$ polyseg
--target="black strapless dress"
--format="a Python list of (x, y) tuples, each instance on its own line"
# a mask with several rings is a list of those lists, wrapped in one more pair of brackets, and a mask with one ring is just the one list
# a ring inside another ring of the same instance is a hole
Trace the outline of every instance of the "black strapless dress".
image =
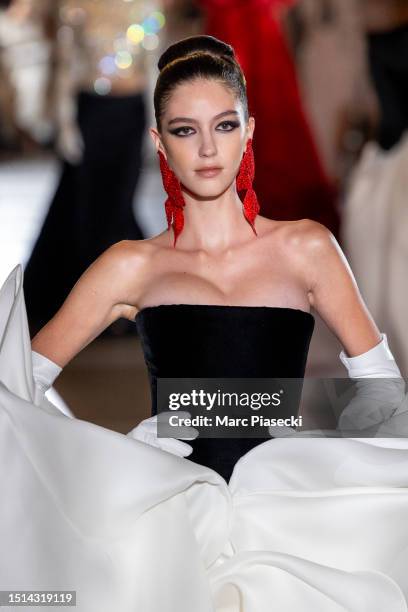
[[(315, 323), (313, 315), (303, 310), (283, 307), (169, 304), (143, 308), (135, 317), (136, 324), (148, 370), (152, 400), (152, 414), (157, 414), (157, 378), (303, 378), (305, 370), (309, 346)], [(198, 438), (189, 442), (194, 450), (189, 459), (218, 471), (228, 482), (234, 466), (240, 457), (266, 439), (252, 438)]]

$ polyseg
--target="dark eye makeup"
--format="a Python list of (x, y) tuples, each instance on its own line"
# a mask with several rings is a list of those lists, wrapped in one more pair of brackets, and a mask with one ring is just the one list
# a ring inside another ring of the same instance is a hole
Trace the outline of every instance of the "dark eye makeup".
[[(227, 120), (229, 121), (224, 121), (217, 125), (217, 130), (219, 126), (223, 126), (227, 125), (231, 129), (222, 129), (217, 131), (230, 132), (239, 127), (240, 123), (239, 121)], [(195, 130), (189, 126), (182, 126), (168, 131), (172, 134), (181, 137), (183, 137), (191, 135), (191, 132), (185, 134), (185, 130)]]

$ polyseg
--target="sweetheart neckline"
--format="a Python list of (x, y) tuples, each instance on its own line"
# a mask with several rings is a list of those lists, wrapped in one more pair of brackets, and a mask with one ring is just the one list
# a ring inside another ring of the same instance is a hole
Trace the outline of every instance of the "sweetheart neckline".
[(146, 311), (163, 308), (185, 307), (200, 308), (214, 308), (247, 309), (251, 309), (255, 310), (259, 309), (288, 311), (311, 317), (315, 321), (314, 315), (310, 312), (305, 311), (301, 309), (289, 307), (256, 305), (255, 306), (243, 305), (203, 304), (174, 303), (173, 303), (171, 304), (161, 304), (148, 306), (144, 307), (138, 311), (133, 320), (136, 321), (137, 317)]

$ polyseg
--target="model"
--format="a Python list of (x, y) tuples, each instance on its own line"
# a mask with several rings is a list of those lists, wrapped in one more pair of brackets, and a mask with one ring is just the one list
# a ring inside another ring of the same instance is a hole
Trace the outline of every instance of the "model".
[[(1, 515), (3, 553), (0, 563), (0, 589), (9, 589), (17, 582), (26, 588), (75, 589), (80, 611), (135, 610), (197, 612), (292, 610), (334, 612), (338, 610), (405, 611), (408, 585), (404, 572), (408, 533), (406, 525), (408, 442), (373, 444), (356, 440), (270, 440), (251, 448), (218, 440), (195, 447), (189, 461), (186, 441), (160, 439), (151, 431), (155, 416), (142, 423), (126, 436), (60, 414), (44, 399), (44, 392), (68, 361), (120, 316), (137, 322), (152, 383), (153, 410), (157, 377), (302, 377), (313, 327), (312, 306), (321, 314), (344, 345), (341, 357), (352, 377), (385, 376), (400, 378), (397, 364), (362, 300), (347, 262), (329, 230), (312, 221), (278, 222), (261, 217), (252, 183), (254, 168), (251, 144), (256, 122), (247, 113), (244, 78), (230, 46), (209, 36), (196, 36), (175, 43), (159, 58), (160, 73), (155, 91), (156, 128), (150, 128), (159, 155), (167, 197), (168, 229), (151, 240), (119, 242), (102, 254), (79, 279), (61, 309), (32, 340), (32, 353), (27, 351), (28, 337), (19, 267), (12, 272), (0, 293), (0, 355), (3, 456), (1, 481), (8, 503)], [(17, 533), (28, 512), (31, 516), (24, 532)]]
[[(115, 320), (121, 317), (136, 320), (154, 387), (155, 377), (303, 377), (314, 322), (311, 306), (317, 311), (341, 342), (350, 357), (364, 353), (380, 343), (381, 335), (363, 301), (341, 250), (330, 231), (318, 223), (307, 219), (290, 222), (270, 220), (259, 215), (259, 205), (253, 188), (254, 164), (252, 149), (255, 121), (248, 113), (244, 76), (229, 46), (211, 37), (190, 37), (169, 47), (159, 61), (160, 72), (154, 95), (157, 127), (150, 130), (159, 156), (165, 189), (169, 196), (165, 206), (170, 229), (149, 240), (119, 242), (97, 259), (79, 280), (60, 311), (33, 339), (33, 350), (63, 367), (85, 346)], [(251, 445), (249, 440), (241, 442), (234, 440), (234, 451), (217, 443), (197, 441), (193, 458), (214, 468), (222, 464), (221, 473), (228, 478), (234, 463)], [(71, 333), (77, 319), (82, 322), (76, 333)]]

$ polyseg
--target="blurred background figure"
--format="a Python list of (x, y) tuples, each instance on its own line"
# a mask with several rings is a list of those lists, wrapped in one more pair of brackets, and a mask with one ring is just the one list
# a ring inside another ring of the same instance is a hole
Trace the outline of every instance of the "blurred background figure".
[(1, 54), (0, 55), (0, 78), (2, 85), (0, 92), (0, 150), (11, 149), (17, 138), (17, 131), (14, 113), (15, 107), (16, 105), (14, 89), (10, 82), (8, 72)]
[[(161, 27), (160, 18), (150, 3), (101, 0), (76, 1), (68, 0), (57, 3), (52, 0), (53, 12), (58, 4), (53, 75), (55, 109), (56, 147), (63, 164), (60, 180), (43, 226), (26, 267), (24, 288), (30, 325), (33, 332), (42, 327), (56, 312), (83, 271), (107, 248), (121, 239), (143, 239), (143, 234), (133, 214), (133, 198), (142, 166), (142, 149), (146, 126), (147, 52), (158, 44), (156, 33)], [(134, 330), (134, 326), (123, 325), (124, 329)]]
[(165, 15), (166, 24), (164, 28), (161, 47), (163, 50), (173, 43), (185, 37), (204, 33), (205, 17), (198, 0), (162, 0), (161, 5)]
[(206, 15), (205, 31), (233, 45), (246, 77), (250, 110), (262, 128), (254, 134), (254, 148), (257, 165), (254, 184), (261, 206), (261, 213), (269, 218), (294, 220), (308, 217), (324, 224), (338, 237), (339, 225), (335, 185), (326, 172), (319, 155), (304, 111), (297, 80), (294, 63), (282, 30), (282, 24), (286, 11), (297, 0), (198, 0)]
[[(50, 22), (54, 19), (55, 8), (50, 1), (43, 0), (21, 0), (13, 2), (2, 2), (3, 9), (9, 9), (0, 12), (0, 66), (2, 87), (0, 95), (1, 129), (3, 136), (3, 149), (27, 152), (34, 151), (37, 144), (46, 144), (50, 137), (52, 128), (49, 115), (48, 87), (52, 63), (53, 41), (53, 34), (50, 30)], [(27, 103), (27, 92), (30, 92), (30, 103)]]
[(366, 33), (370, 73), (377, 96), (378, 106), (378, 118), (374, 138), (365, 146), (360, 160), (354, 172), (349, 193), (346, 199), (343, 230), (344, 243), (362, 293), (375, 319), (388, 335), (402, 371), (408, 372), (408, 327), (407, 323), (408, 285), (408, 132), (408, 0), (363, 0), (362, 5), (362, 17)]
[(347, 184), (347, 178), (361, 151), (362, 147), (372, 128), (376, 113), (376, 99), (370, 83), (367, 63), (365, 42), (362, 29), (360, 0), (301, 0), (292, 6), (287, 16), (286, 24), (297, 67), (297, 74), (303, 102), (321, 159), (327, 173), (338, 188), (340, 199)]

